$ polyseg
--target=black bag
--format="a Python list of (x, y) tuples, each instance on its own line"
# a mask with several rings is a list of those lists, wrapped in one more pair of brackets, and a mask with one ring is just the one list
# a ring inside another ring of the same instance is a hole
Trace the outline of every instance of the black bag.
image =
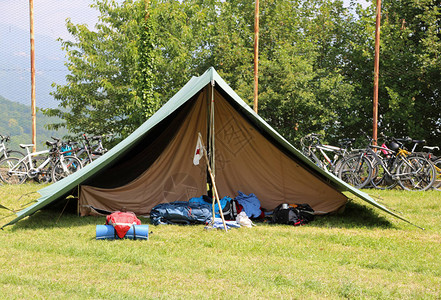
[[(222, 208), (222, 212), (225, 220), (236, 220), (237, 214), (238, 216), (237, 209), (237, 201), (233, 199), (230, 199), (232, 200), (226, 202), (226, 205)], [(203, 195), (202, 197), (205, 202), (210, 205), (212, 205), (212, 199), (206, 195)]]
[(235, 221), (238, 214), (237, 211), (237, 201), (235, 200), (230, 200), (232, 201), (228, 201), (222, 211), (225, 220), (233, 220)]
[(307, 204), (286, 204), (286, 203), (278, 206), (274, 209), (272, 217), (272, 223), (291, 225), (297, 226), (306, 224), (314, 220), (314, 210)]

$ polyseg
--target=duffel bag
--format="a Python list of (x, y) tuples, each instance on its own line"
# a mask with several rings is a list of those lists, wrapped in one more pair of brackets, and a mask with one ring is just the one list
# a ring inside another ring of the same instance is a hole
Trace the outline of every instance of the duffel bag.
[(211, 221), (212, 215), (210, 206), (205, 204), (177, 201), (176, 202), (166, 203), (159, 204), (152, 208), (150, 215), (151, 220), (154, 225), (165, 224), (181, 224), (185, 225), (194, 224), (205, 224)]
[(310, 222), (314, 220), (314, 210), (307, 204), (289, 204), (285, 203), (281, 204), (274, 209), (272, 217), (272, 223), (292, 225), (296, 226), (303, 225)]

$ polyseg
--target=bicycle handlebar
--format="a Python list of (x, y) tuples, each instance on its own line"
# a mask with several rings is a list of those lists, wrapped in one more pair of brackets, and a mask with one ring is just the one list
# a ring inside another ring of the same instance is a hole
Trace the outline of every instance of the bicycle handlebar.
[(6, 136), (0, 135), (0, 138), (2, 142), (8, 142), (10, 140), (10, 136)]

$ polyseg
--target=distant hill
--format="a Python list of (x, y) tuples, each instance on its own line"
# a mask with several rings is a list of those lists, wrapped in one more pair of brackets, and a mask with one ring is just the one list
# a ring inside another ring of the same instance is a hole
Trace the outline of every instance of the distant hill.
[[(26, 143), (30, 144), (32, 141), (32, 122), (31, 107), (26, 105), (7, 100), (5, 97), (0, 96), (0, 135), (8, 135), (12, 138), (8, 145), (11, 148), (21, 150), (18, 145), (21, 143)], [(68, 130), (53, 131), (55, 130), (46, 130), (45, 125), (52, 123), (59, 122), (59, 119), (52, 117), (48, 117), (42, 114), (42, 112), (37, 110), (37, 114), (36, 118), (37, 122), (37, 150), (42, 150), (46, 149), (45, 140), (52, 140), (50, 136), (58, 137), (62, 137), (68, 134)]]

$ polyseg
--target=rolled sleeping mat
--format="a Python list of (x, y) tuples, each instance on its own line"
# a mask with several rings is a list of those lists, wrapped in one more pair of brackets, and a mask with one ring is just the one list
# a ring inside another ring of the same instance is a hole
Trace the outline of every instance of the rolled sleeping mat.
[[(143, 240), (147, 240), (148, 238), (149, 225), (133, 225), (126, 234), (124, 238), (137, 240), (138, 239)], [(108, 239), (120, 239), (116, 233), (114, 227), (111, 225), (96, 225), (96, 238), (97, 240)]]

